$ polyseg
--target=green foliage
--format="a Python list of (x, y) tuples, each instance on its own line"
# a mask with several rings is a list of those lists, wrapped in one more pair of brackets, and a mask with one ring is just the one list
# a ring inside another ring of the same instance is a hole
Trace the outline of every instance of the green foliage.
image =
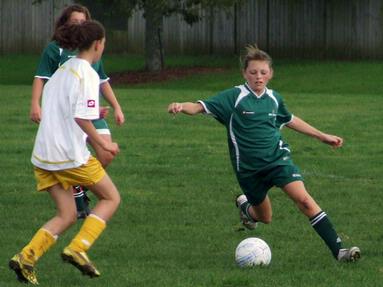
[(243, 0), (131, 0), (127, 1), (121, 0), (77, 0), (76, 2), (80, 3), (88, 7), (92, 7), (96, 11), (102, 11), (102, 18), (109, 21), (121, 18), (126, 20), (131, 14), (134, 9), (141, 9), (145, 10), (150, 9), (155, 10), (164, 16), (168, 16), (174, 13), (178, 13), (182, 15), (184, 19), (187, 23), (192, 24), (200, 20), (200, 7), (218, 7), (223, 8), (231, 6), (238, 3), (243, 2)]

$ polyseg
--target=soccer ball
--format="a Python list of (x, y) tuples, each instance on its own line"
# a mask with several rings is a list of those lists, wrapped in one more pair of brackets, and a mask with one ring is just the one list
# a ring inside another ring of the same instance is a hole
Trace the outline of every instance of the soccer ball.
[(271, 251), (267, 243), (263, 240), (259, 238), (252, 237), (244, 240), (239, 243), (235, 251), (235, 259), (237, 264), (241, 267), (245, 267), (256, 266), (260, 265), (265, 266), (269, 265), (272, 256)]

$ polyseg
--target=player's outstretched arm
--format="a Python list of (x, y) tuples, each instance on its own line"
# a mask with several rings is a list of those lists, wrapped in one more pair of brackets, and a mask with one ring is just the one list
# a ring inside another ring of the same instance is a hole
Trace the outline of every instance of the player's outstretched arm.
[(292, 121), (286, 125), (288, 126), (288, 127), (302, 133), (312, 137), (316, 138), (324, 143), (328, 144), (336, 148), (341, 147), (343, 143), (343, 139), (342, 138), (337, 136), (324, 133), (320, 131), (298, 117), (294, 116)]
[(174, 114), (180, 113), (181, 112), (188, 115), (193, 115), (198, 114), (204, 112), (204, 110), (203, 106), (199, 103), (195, 103), (189, 102), (180, 103), (174, 102), (176, 103), (171, 103), (168, 107), (168, 112)]

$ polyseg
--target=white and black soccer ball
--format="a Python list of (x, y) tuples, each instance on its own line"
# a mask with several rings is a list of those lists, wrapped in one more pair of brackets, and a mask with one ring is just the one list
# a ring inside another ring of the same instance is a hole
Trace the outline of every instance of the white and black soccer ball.
[(235, 251), (235, 259), (237, 264), (241, 267), (261, 266), (265, 266), (269, 265), (272, 256), (271, 251), (267, 243), (263, 240), (259, 238), (252, 237), (244, 240), (239, 243)]

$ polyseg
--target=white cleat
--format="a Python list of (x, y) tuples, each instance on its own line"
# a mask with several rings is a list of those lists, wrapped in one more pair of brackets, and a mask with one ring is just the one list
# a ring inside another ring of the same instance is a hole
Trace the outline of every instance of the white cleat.
[(349, 262), (354, 262), (360, 259), (361, 255), (360, 249), (357, 247), (352, 247), (349, 249), (340, 249), (338, 254), (337, 259), (338, 261)]

